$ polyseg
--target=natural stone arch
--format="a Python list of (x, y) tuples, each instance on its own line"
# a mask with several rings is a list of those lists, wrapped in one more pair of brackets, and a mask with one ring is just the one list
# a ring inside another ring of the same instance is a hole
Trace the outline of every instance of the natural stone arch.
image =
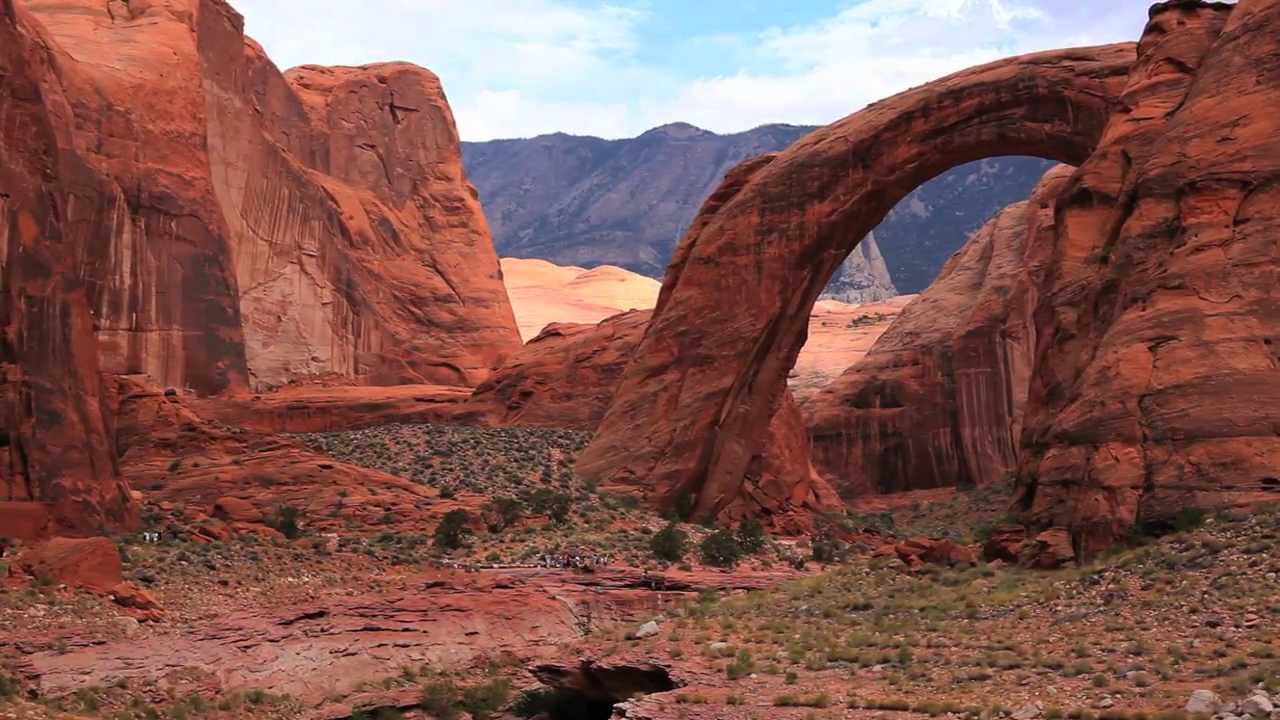
[(668, 508), (682, 495), (694, 497), (693, 518), (710, 520), (741, 497), (745, 478), (757, 470), (769, 421), (780, 405), (789, 372), (807, 337), (807, 321), (816, 299), (838, 265), (895, 204), (922, 183), (956, 165), (996, 155), (1034, 155), (1078, 166), (1097, 146), (1136, 57), (1136, 45), (1129, 43), (1020, 56), (958, 73), (878, 103), (807, 136), (782, 153), (750, 161), (735, 169), (700, 211), (668, 269), (654, 318), (593, 441), (578, 460), (578, 473), (601, 482), (638, 488)]

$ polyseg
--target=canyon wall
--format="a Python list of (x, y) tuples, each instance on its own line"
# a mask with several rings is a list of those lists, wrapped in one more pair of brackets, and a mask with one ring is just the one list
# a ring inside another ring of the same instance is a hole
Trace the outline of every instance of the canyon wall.
[(973, 486), (1007, 479), (1016, 474), (1022, 419), (1037, 341), (1032, 315), (1054, 241), (1054, 201), (1073, 171), (1064, 165), (1050, 171), (1029, 200), (1009, 206), (981, 228), (947, 264), (932, 285), (906, 307), (863, 359), (821, 391), (804, 409), (815, 465), (832, 479), (844, 497), (958, 485)]
[(114, 458), (111, 403), (102, 400), (100, 375), (138, 375), (155, 386), (189, 390), (203, 396), (266, 389), (319, 377), (347, 384), (479, 384), (520, 342), (484, 216), (463, 171), (457, 132), (438, 78), (404, 63), (352, 68), (301, 68), (283, 76), (243, 32), (243, 19), (223, 0), (157, 0), (153, 2), (18, 0), (4, 3), (4, 72), (0, 79), (3, 107), (0, 259), (4, 273), (6, 464), (0, 501), (24, 536), (49, 529), (86, 533), (130, 524), (133, 505)]
[(107, 526), (130, 526), (137, 518), (126, 482), (120, 479), (108, 432), (110, 419), (100, 377), (87, 279), (81, 275), (82, 259), (110, 233), (98, 220), (101, 209), (114, 203), (117, 189), (78, 154), (73, 141), (74, 119), (62, 87), (53, 52), (41, 29), (11, 0), (0, 0), (0, 278), (0, 319), (4, 332), (0, 345), (0, 418), (5, 423), (0, 446), (0, 535), (35, 538), (55, 527), (88, 534)]
[(1170, 1), (1156, 7), (1140, 45), (1140, 57), (1096, 152), (1075, 174), (1058, 201), (1055, 251), (1036, 313), (1037, 357), (1031, 380), (1021, 458), (1019, 507), (1036, 527), (1069, 527), (1077, 552), (1088, 555), (1125, 537), (1135, 524), (1161, 523), (1188, 507), (1213, 507), (1275, 497), (1280, 484), (1280, 249), (1280, 93), (1280, 0), (1243, 0), (1235, 5)]
[(166, 0), (152, 3), (22, 0), (22, 4), (53, 36), (75, 120), (75, 145), (118, 189), (94, 219), (114, 229), (85, 262), (104, 372), (148, 375), (160, 386), (189, 387), (202, 394), (245, 388), (264, 389), (325, 373), (373, 384), (425, 383), (474, 384), (518, 341), (483, 213), (463, 175), (456, 131), (438, 79), (423, 69), (401, 64), (356, 68), (300, 68), (284, 78), (243, 31), (242, 18), (221, 0)]

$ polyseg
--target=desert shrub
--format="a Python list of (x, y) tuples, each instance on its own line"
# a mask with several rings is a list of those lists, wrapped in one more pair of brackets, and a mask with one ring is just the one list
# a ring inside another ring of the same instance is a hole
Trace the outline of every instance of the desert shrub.
[(843, 544), (828, 535), (818, 535), (812, 539), (812, 559), (817, 562), (826, 564), (840, 561), (846, 552)]
[(476, 720), (487, 720), (509, 702), (511, 697), (511, 684), (506, 678), (498, 678), (485, 683), (468, 687), (461, 692), (461, 707)]
[(751, 674), (755, 669), (755, 663), (749, 651), (743, 649), (738, 652), (735, 660), (726, 666), (726, 674), (729, 680), (736, 680)]
[(748, 517), (742, 521), (738, 528), (737, 535), (738, 544), (744, 554), (753, 555), (762, 551), (767, 543), (763, 527), (759, 520), (753, 517)]
[(419, 707), (429, 715), (437, 720), (456, 720), (461, 714), (461, 700), (459, 690), (452, 682), (445, 680), (440, 680), (428, 684), (423, 687), (419, 700)]
[(446, 513), (438, 525), (434, 534), (434, 542), (436, 546), (445, 549), (456, 549), (462, 546), (465, 537), (469, 532), (470, 515), (465, 509), (455, 509)]
[(825, 693), (817, 693), (808, 695), (785, 694), (774, 698), (773, 705), (777, 707), (795, 707), (826, 708), (830, 706), (832, 702), (831, 697)]
[(1175, 514), (1143, 519), (1136, 527), (1134, 540), (1159, 537), (1170, 534), (1184, 532), (1196, 529), (1202, 525), (1207, 517), (1207, 513), (1203, 508), (1193, 507), (1183, 507)]
[(531, 512), (547, 515), (553, 522), (562, 523), (567, 519), (572, 509), (572, 497), (566, 493), (554, 491), (545, 487), (523, 494), (522, 499)]
[(482, 516), (487, 528), (494, 533), (501, 532), (515, 524), (521, 517), (523, 505), (518, 499), (511, 497), (499, 497), (493, 499), (486, 504), (482, 511)]
[(650, 548), (654, 556), (658, 559), (670, 562), (678, 562), (683, 558), (687, 541), (687, 534), (672, 522), (653, 535), (650, 542)]
[(302, 511), (294, 506), (279, 506), (267, 517), (267, 524), (278, 531), (289, 539), (296, 539), (302, 535), (301, 520)]
[(742, 549), (735, 534), (727, 528), (721, 528), (704, 538), (700, 546), (700, 551), (703, 562), (717, 567), (730, 568), (736, 566), (742, 555)]

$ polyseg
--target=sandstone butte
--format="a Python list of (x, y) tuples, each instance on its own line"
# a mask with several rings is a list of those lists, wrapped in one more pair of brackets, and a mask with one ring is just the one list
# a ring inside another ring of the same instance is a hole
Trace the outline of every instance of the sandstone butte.
[(439, 80), (421, 68), (399, 63), (351, 68), (302, 67), (282, 75), (243, 32), (242, 18), (222, 0), (166, 0), (148, 3), (30, 0), (2, 0), (0, 10), (0, 268), (3, 274), (0, 406), (8, 429), (0, 473), (0, 517), (28, 535), (54, 528), (83, 534), (132, 524), (135, 512), (109, 437), (115, 410), (105, 398), (103, 375), (144, 375), (154, 386), (184, 389), (203, 396), (272, 388), (320, 374), (353, 385), (475, 385), (520, 342), (483, 213), (462, 169), (456, 129)]
[(676, 252), (651, 323), (578, 470), (603, 485), (643, 491), (664, 507), (681, 495), (695, 496), (695, 517), (708, 520), (743, 502), (744, 481), (761, 462), (770, 420), (785, 396), (786, 378), (804, 341), (809, 311), (837, 265), (898, 200), (926, 179), (955, 164), (997, 154), (1034, 154), (1078, 167), (1052, 200), (1052, 245), (1032, 313), (1035, 341), (1017, 453), (1018, 506), (1034, 529), (1067, 532), (1074, 550), (1086, 556), (1124, 536), (1136, 522), (1152, 521), (1189, 505), (1210, 506), (1249, 501), (1280, 482), (1280, 368), (1276, 230), (1280, 217), (1280, 50), (1272, 41), (1280, 29), (1280, 1), (1244, 0), (1235, 5), (1182, 1), (1156, 4), (1140, 43), (1049, 52), (1003, 60), (915, 88), (816, 131), (785, 151), (741, 164), (704, 205)]

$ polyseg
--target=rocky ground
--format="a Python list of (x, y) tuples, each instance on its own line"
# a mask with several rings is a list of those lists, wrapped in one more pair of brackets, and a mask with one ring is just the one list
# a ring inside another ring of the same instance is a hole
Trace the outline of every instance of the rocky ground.
[[(995, 566), (903, 573), (896, 560), (860, 560), (780, 588), (730, 597), (706, 596), (663, 617), (659, 634), (615, 651), (619, 628), (588, 641), (580, 652), (616, 662), (614, 655), (657, 658), (682, 672), (685, 688), (636, 702), (628, 717), (850, 717), (910, 710), (917, 715), (1010, 716), (1019, 720), (1185, 718), (1189, 694), (1200, 689), (1242, 702), (1260, 688), (1273, 693), (1280, 690), (1280, 564), (1273, 551), (1280, 532), (1280, 514), (1273, 512), (1241, 520), (1211, 519), (1201, 528), (1111, 555), (1087, 567), (1048, 574)], [(1246, 708), (1224, 706), (1202, 711), (1246, 715)]]
[[(1225, 699), (1210, 712), (1264, 720), (1243, 705), (1257, 690), (1280, 691), (1280, 561), (1274, 556), (1280, 513), (1207, 518), (1201, 527), (1154, 539), (1081, 568), (1038, 573), (987, 563), (975, 567), (906, 569), (899, 560), (832, 543), (828, 564), (792, 569), (795, 559), (820, 553), (819, 543), (770, 542), (731, 573), (704, 564), (696, 546), (710, 531), (683, 525), (690, 537), (681, 562), (655, 560), (649, 542), (664, 520), (612, 504), (554, 468), (550, 486), (574, 498), (565, 522), (529, 518), (501, 531), (477, 528), (456, 551), (437, 547), (433, 538), (395, 534), (343, 537), (303, 534), (293, 542), (243, 535), (226, 542), (125, 542), (123, 576), (153, 594), (165, 611), (158, 622), (138, 622), (106, 600), (42, 580), (0, 589), (0, 718), (266, 718), (451, 717), (451, 708), (530, 715), (557, 702), (597, 710), (625, 698), (651, 667), (674, 688), (627, 702), (627, 718), (1006, 716), (1015, 720), (1172, 720), (1186, 716), (1188, 698), (1199, 689)], [(1001, 487), (968, 492), (937, 491), (861, 508), (830, 525), (902, 533), (933, 529), (959, 540), (975, 540), (1007, 500)], [(427, 445), (493, 447), (517, 435), (402, 425), (374, 431), (305, 437), (311, 445), (392, 471)], [(529, 548), (612, 548), (613, 565), (589, 571), (520, 567), (453, 569), (451, 563), (513, 565)], [(530, 481), (494, 470), (482, 490), (517, 495)], [(605, 680), (584, 681), (583, 657), (615, 672)], [(538, 453), (578, 441), (573, 434), (547, 433)], [(604, 687), (604, 698), (583, 695), (582, 686)], [(540, 473), (539, 453), (522, 459)]]

